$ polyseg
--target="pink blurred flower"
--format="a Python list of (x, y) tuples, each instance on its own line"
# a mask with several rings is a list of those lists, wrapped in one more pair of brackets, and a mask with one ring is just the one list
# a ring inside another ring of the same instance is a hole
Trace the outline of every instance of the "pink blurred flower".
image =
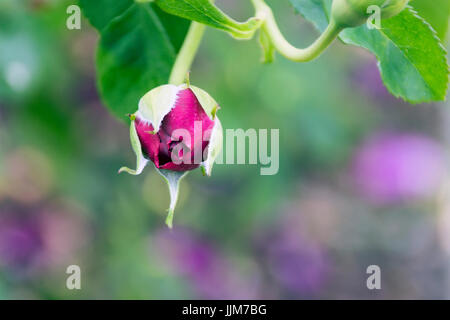
[(54, 182), (54, 175), (49, 158), (42, 152), (34, 148), (26, 147), (8, 151), (4, 158), (3, 166), (0, 170), (0, 194), (16, 202), (29, 205), (37, 203), (43, 199), (52, 189)]
[(351, 79), (354, 83), (363, 93), (377, 101), (392, 100), (396, 99), (389, 92), (384, 85), (381, 77), (379, 67), (378, 69), (376, 58), (370, 56), (355, 68), (351, 76)]
[(4, 212), (3, 216), (0, 220), (0, 265), (13, 266), (17, 268), (25, 268), (34, 265), (40, 257), (43, 249), (43, 240), (39, 230), (39, 223), (33, 219), (21, 219)]
[(175, 272), (187, 278), (191, 282), (194, 289), (201, 298), (212, 299), (254, 299), (258, 298), (259, 290), (257, 272), (251, 276), (246, 277), (235, 269), (233, 265), (215, 248), (207, 243), (194, 234), (186, 230), (177, 229), (172, 231), (166, 230), (159, 231), (152, 240), (154, 246), (165, 264)]
[(86, 228), (85, 222), (76, 211), (68, 207), (57, 205), (44, 208), (31, 210), (14, 206), (8, 209), (3, 209), (0, 218), (0, 265), (5, 267), (12, 272), (20, 274), (33, 273), (60, 267), (68, 262), (77, 261), (79, 249), (86, 245), (89, 237)]
[(295, 297), (300, 294), (303, 297), (310, 297), (318, 292), (325, 284), (329, 272), (328, 261), (325, 251), (319, 244), (312, 239), (308, 239), (302, 234), (301, 230), (291, 217), (286, 217), (281, 223), (270, 230), (266, 230), (258, 239), (257, 244), (271, 276), (280, 287)]
[(384, 133), (371, 138), (362, 145), (356, 153), (353, 166), (353, 175), (360, 192), (375, 203), (384, 204), (427, 197), (433, 194), (436, 190), (442, 177), (445, 172), (444, 157), (443, 151), (440, 145), (431, 139), (417, 134), (394, 134)]

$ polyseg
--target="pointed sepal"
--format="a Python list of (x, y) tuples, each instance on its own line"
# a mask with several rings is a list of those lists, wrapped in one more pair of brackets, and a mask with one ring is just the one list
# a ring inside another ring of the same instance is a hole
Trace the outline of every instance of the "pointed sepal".
[(189, 172), (187, 171), (181, 172), (177, 171), (173, 171), (161, 169), (156, 169), (159, 174), (164, 178), (167, 183), (169, 188), (170, 198), (170, 203), (166, 220), (166, 224), (171, 230), (173, 226), (173, 221), (174, 211), (177, 203), (179, 191), (179, 186), (180, 182), (184, 176)]
[(202, 164), (202, 166), (205, 170), (206, 175), (210, 176), (212, 171), (213, 164), (222, 151), (223, 145), (223, 129), (220, 120), (216, 116), (214, 127), (213, 127), (208, 148), (208, 152), (206, 160)]
[(136, 169), (134, 170), (127, 167), (123, 167), (119, 169), (118, 173), (121, 174), (119, 173), (125, 172), (132, 175), (137, 175), (141, 174), (146, 165), (147, 165), (148, 161), (143, 155), (141, 144), (139, 139), (138, 136), (135, 125), (135, 116), (131, 114), (130, 119), (132, 119), (130, 126), (130, 138), (133, 150), (136, 155), (137, 162), (136, 165)]
[(158, 132), (160, 128), (162, 122), (164, 118), (175, 106), (177, 100), (177, 96), (180, 89), (180, 87), (174, 85), (168, 84), (170, 85), (163, 85), (153, 89), (148, 92), (140, 99), (138, 112), (135, 114), (141, 119), (150, 122), (154, 129), (154, 132)]
[(190, 85), (189, 87), (194, 93), (200, 104), (210, 119), (213, 120), (215, 119), (217, 111), (220, 108), (217, 102), (205, 91), (197, 87)]

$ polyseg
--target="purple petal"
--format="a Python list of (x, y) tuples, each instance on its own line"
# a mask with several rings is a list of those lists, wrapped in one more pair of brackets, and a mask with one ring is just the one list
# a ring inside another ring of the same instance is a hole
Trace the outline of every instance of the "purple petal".
[(159, 157), (158, 159), (160, 140), (157, 134), (150, 134), (155, 130), (151, 124), (144, 121), (136, 117), (135, 122), (135, 126), (141, 145), (142, 151), (145, 157), (149, 158), (150, 160), (154, 162), (157, 167), (159, 167)]

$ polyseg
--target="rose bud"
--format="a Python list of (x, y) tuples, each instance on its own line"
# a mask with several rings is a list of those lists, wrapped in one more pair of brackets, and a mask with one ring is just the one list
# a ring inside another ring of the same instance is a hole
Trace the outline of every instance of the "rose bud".
[(168, 182), (171, 198), (169, 213), (166, 223), (171, 227), (174, 210), (178, 194), (179, 181), (189, 171), (201, 166), (206, 174), (210, 176), (214, 160), (222, 149), (222, 126), (216, 115), (219, 106), (211, 96), (203, 90), (188, 84), (178, 86), (168, 84), (153, 89), (144, 95), (139, 102), (138, 111), (131, 115), (130, 136), (133, 149), (137, 157), (137, 169), (133, 170), (126, 167), (121, 168), (119, 172), (126, 172), (133, 175), (139, 175), (150, 160), (152, 161), (157, 170)]
[(351, 27), (356, 27), (365, 23), (371, 14), (367, 9), (371, 6), (379, 6), (381, 10), (381, 19), (387, 19), (400, 13), (406, 6), (409, 0), (334, 0), (332, 5), (331, 16), (332, 20), (339, 26), (344, 28)]

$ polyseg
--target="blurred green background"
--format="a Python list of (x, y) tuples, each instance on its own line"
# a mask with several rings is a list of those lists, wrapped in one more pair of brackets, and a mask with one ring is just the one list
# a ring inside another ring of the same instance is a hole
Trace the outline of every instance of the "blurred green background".
[[(409, 105), (391, 96), (382, 85), (374, 58), (364, 50), (335, 43), (318, 61), (298, 65), (279, 56), (272, 65), (259, 64), (261, 51), (256, 41), (236, 41), (221, 31), (209, 28), (191, 72), (191, 82), (209, 92), (221, 105), (220, 116), (224, 128), (280, 129), (280, 170), (276, 176), (260, 176), (260, 167), (249, 165), (215, 165), (212, 177), (204, 178), (198, 169), (183, 180), (172, 232), (163, 224), (169, 200), (165, 183), (150, 166), (138, 177), (116, 174), (121, 165), (132, 165), (135, 160), (129, 141), (128, 128), (105, 109), (97, 93), (94, 59), (98, 35), (84, 18), (81, 30), (68, 30), (66, 8), (76, 1), (26, 0), (18, 1), (0, 0), (0, 299), (174, 299), (197, 298), (216, 299), (421, 298), (450, 298), (450, 181), (448, 155), (450, 143), (450, 110), (445, 104)], [(271, 0), (270, 4), (286, 37), (299, 46), (306, 46), (318, 35), (315, 29), (296, 14), (288, 2)], [(218, 6), (237, 19), (244, 20), (254, 12), (248, 0), (217, 0)], [(81, 266), (82, 290), (66, 289), (66, 267), (73, 264)], [(382, 290), (368, 290), (366, 268), (370, 265), (379, 265), (382, 273)], [(421, 10), (432, 9), (432, 1), (421, 1)]]

